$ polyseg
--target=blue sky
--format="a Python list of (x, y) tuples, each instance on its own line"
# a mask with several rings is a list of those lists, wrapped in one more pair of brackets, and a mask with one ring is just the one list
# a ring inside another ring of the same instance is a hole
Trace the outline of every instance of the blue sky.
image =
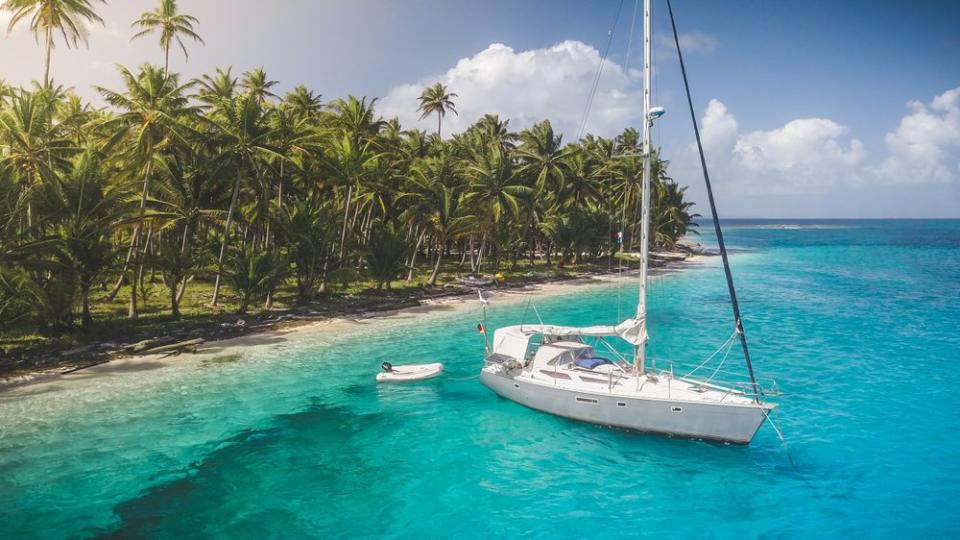
[[(697, 112), (703, 128), (722, 214), (733, 217), (960, 217), (960, 89), (960, 38), (960, 2), (789, 2), (676, 0), (675, 8), (684, 41)], [(381, 96), (380, 111), (416, 124), (414, 93), (429, 81), (442, 80), (460, 95), (460, 117), (449, 119), (449, 131), (458, 131), (483, 112), (501, 112), (518, 129), (546, 116), (569, 138), (573, 139), (608, 30), (621, 0), (492, 2), (442, 1), (288, 1), (266, 4), (252, 0), (180, 0), (182, 9), (197, 16), (207, 46), (192, 45), (189, 62), (174, 54), (173, 67), (192, 77), (227, 64), (237, 72), (263, 64), (284, 91), (301, 82), (330, 98), (351, 94)], [(156, 3), (152, 0), (114, 0), (100, 9), (106, 25), (91, 28), (90, 48), (55, 50), (54, 79), (94, 99), (90, 85), (119, 86), (113, 63), (135, 65), (146, 60), (161, 62), (161, 53), (152, 38), (130, 43), (129, 22)], [(676, 179), (691, 185), (690, 193), (700, 202), (703, 191), (691, 144), (693, 140), (674, 51), (669, 48), (665, 0), (653, 0), (657, 101), (669, 110), (655, 133)], [(625, 0), (588, 129), (608, 135), (636, 122), (638, 113), (640, 25), (638, 20), (629, 70), (624, 71), (633, 1)], [(0, 78), (20, 85), (40, 76), (40, 51), (29, 34), (19, 29), (0, 42)]]

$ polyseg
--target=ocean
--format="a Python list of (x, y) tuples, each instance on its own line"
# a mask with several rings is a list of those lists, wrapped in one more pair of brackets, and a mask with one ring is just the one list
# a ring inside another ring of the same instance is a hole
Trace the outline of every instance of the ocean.
[[(764, 385), (782, 391), (774, 419), (786, 438), (784, 445), (767, 423), (749, 447), (630, 433), (556, 418), (499, 398), (477, 381), (484, 345), (475, 325), (483, 318), (479, 302), (456, 303), (283, 336), (263, 335), (254, 346), (179, 357), (172, 365), (146, 361), (107, 372), (92, 372), (0, 393), (0, 538), (130, 537), (135, 538), (422, 538), (439, 537), (632, 538), (640, 536), (707, 537), (957, 537), (960, 472), (960, 221), (815, 221), (754, 220), (724, 222), (755, 369)], [(728, 338), (734, 327), (718, 256), (654, 279), (651, 285), (650, 354), (659, 369), (690, 370)], [(610, 324), (635, 309), (636, 279), (558, 288), (533, 295), (493, 295), (488, 310), (488, 328), (542, 318), (561, 324)], [(419, 384), (378, 386), (373, 379), (381, 362), (444, 361), (443, 377)], [(724, 369), (745, 371), (735, 348)], [(705, 227), (697, 241), (710, 246), (714, 239)]]

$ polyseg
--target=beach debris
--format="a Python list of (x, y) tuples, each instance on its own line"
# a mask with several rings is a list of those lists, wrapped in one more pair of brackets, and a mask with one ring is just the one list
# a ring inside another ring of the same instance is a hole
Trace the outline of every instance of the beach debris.
[(181, 342), (150, 348), (143, 351), (145, 354), (170, 353), (178, 354), (182, 352), (196, 352), (198, 346), (206, 341), (202, 337)]
[(476, 276), (457, 277), (457, 280), (459, 283), (473, 287), (490, 285), (495, 282), (491, 279), (487, 279)]
[(135, 343), (128, 346), (127, 349), (131, 352), (137, 353), (138, 352), (142, 352), (156, 344), (158, 340), (152, 339), (146, 339)]

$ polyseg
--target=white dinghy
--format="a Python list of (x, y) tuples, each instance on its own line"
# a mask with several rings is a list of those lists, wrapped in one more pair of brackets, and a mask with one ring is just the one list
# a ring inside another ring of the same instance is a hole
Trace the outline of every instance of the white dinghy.
[(406, 382), (430, 379), (439, 376), (443, 371), (443, 363), (414, 364), (395, 366), (385, 361), (382, 365), (383, 371), (376, 375), (377, 382)]

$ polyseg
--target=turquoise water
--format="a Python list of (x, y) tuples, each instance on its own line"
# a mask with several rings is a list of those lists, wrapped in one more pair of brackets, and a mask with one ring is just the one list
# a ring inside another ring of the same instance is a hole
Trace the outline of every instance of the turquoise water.
[[(0, 393), (0, 538), (117, 537), (183, 538), (525, 536), (552, 538), (660, 536), (691, 537), (956, 536), (960, 490), (960, 331), (960, 221), (863, 221), (784, 229), (760, 222), (731, 222), (727, 240), (738, 250), (732, 259), (757, 371), (783, 390), (778, 416), (789, 445), (785, 450), (768, 424), (748, 448), (639, 435), (554, 418), (497, 398), (476, 381), (483, 345), (474, 328), (481, 314), (476, 302), (279, 337), (265, 337), (239, 357), (181, 356), (174, 365), (146, 364)], [(694, 269), (656, 279), (652, 287), (652, 354), (660, 366), (691, 367), (726, 339), (732, 327), (721, 270), (715, 258)], [(633, 283), (588, 285), (536, 296), (536, 308), (561, 324), (607, 323), (633, 308)], [(442, 360), (448, 368), (444, 378), (417, 385), (376, 387), (372, 376), (382, 360)], [(523, 297), (493, 297), (489, 327), (533, 317)]]

